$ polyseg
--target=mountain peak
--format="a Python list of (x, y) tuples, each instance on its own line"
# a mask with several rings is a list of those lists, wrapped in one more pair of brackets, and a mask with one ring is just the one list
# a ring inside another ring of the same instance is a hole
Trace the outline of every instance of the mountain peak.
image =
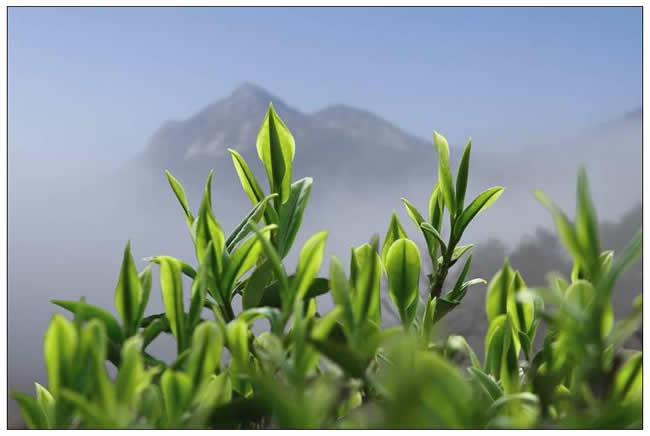
[(270, 101), (273, 97), (267, 90), (257, 85), (250, 82), (244, 82), (236, 87), (231, 94), (229, 98), (233, 99), (256, 100), (266, 100)]

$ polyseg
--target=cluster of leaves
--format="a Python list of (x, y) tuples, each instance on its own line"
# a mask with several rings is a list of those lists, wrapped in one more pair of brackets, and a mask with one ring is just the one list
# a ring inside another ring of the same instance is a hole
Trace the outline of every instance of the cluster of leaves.
[[(282, 262), (294, 244), (310, 194), (312, 179), (290, 180), (296, 144), (289, 130), (270, 105), (257, 137), (257, 152), (266, 170), (270, 194), (266, 194), (240, 153), (230, 150), (238, 177), (254, 208), (227, 237), (212, 210), (210, 174), (197, 215), (193, 215), (182, 186), (168, 171), (168, 181), (182, 207), (196, 253), (196, 266), (171, 256), (151, 256), (149, 265), (138, 273), (127, 243), (115, 293), (115, 304), (119, 317), (83, 301), (53, 301), (75, 315), (72, 321), (56, 313), (43, 340), (49, 387), (36, 384), (36, 396), (13, 393), (30, 428), (442, 428), (641, 427), (641, 354), (621, 350), (621, 344), (640, 324), (641, 298), (631, 316), (614, 323), (611, 303), (613, 286), (622, 269), (641, 254), (640, 235), (620, 258), (600, 249), (597, 226), (584, 172), (579, 174), (577, 219), (575, 225), (540, 192), (537, 197), (552, 212), (560, 236), (576, 265), (569, 280), (553, 274), (547, 288), (527, 288), (521, 275), (506, 263), (488, 284), (486, 307), (488, 321), (483, 364), (462, 336), (438, 337), (435, 324), (461, 303), (470, 286), (487, 283), (481, 279), (466, 280), (471, 269), (471, 245), (459, 245), (469, 223), (501, 195), (503, 187), (489, 188), (465, 205), (472, 140), (467, 143), (454, 182), (446, 139), (435, 132), (433, 141), (438, 155), (438, 180), (430, 196), (427, 219), (409, 200), (402, 199), (407, 212), (424, 241), (433, 272), (426, 277), (426, 302), (420, 298), (422, 255), (394, 213), (380, 248), (378, 236), (351, 251), (348, 273), (340, 259), (332, 256), (327, 277), (317, 277), (322, 265), (327, 232), (316, 233), (303, 244), (295, 272), (290, 275)], [(161, 361), (146, 349), (162, 333), (173, 335), (178, 350), (174, 362)], [(382, 329), (380, 288), (385, 275), (388, 293), (401, 319), (401, 325)], [(165, 312), (145, 317), (156, 264)], [(326, 314), (319, 313), (315, 297), (330, 292), (335, 306)], [(548, 326), (542, 349), (535, 354), (532, 346), (541, 321)], [(446, 287), (447, 273), (468, 254), (455, 284)], [(267, 320), (270, 329), (255, 336), (251, 327), (259, 319)], [(234, 313), (233, 299), (241, 294), (242, 312)], [(449, 216), (449, 230), (443, 229), (444, 215)], [(191, 280), (191, 289), (186, 294), (183, 283)], [(109, 376), (109, 366), (114, 366), (116, 376)]]

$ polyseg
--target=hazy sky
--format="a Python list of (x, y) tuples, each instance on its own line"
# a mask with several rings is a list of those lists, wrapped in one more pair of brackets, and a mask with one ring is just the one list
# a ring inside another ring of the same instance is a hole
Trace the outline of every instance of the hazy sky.
[(468, 132), (475, 137), (501, 135), (505, 147), (514, 145), (524, 134), (535, 138), (550, 130), (587, 128), (641, 106), (641, 8), (14, 8), (9, 9), (9, 121), (11, 158), (39, 159), (46, 163), (55, 158), (106, 162), (110, 167), (124, 161), (143, 147), (155, 129), (165, 120), (186, 118), (246, 80), (261, 85), (300, 110), (313, 111), (332, 103), (345, 103), (373, 111), (412, 133), (427, 138), (435, 127), (451, 137)]

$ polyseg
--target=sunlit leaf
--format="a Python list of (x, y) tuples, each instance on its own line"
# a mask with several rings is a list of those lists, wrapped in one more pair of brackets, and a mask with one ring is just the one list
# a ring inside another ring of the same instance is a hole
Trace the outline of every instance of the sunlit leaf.
[(186, 196), (184, 189), (181, 183), (173, 176), (169, 170), (165, 170), (166, 175), (169, 183), (175, 195), (182, 207), (184, 211), (188, 228), (191, 230), (192, 225), (194, 218), (191, 212)]
[(504, 191), (503, 187), (498, 186), (496, 187), (490, 188), (478, 195), (458, 217), (454, 230), (456, 240), (460, 240), (461, 236), (469, 224), (478, 214), (486, 209), (498, 199)]
[(128, 242), (125, 248), (120, 273), (115, 291), (115, 305), (120, 315), (123, 322), (126, 336), (132, 335), (135, 331), (139, 316), (143, 294), (143, 290), (130, 249), (130, 242)]
[(456, 180), (456, 202), (457, 210), (463, 210), (464, 204), (464, 200), (467, 188), (469, 172), (470, 154), (471, 153), (472, 139), (470, 138), (467, 143), (457, 171)]
[(107, 334), (112, 341), (116, 343), (121, 343), (122, 339), (122, 334), (120, 326), (111, 313), (99, 307), (91, 305), (79, 301), (51, 300), (52, 303), (82, 317), (82, 321), (86, 321), (92, 319), (98, 319), (104, 324)]
[(168, 428), (178, 428), (181, 418), (191, 398), (192, 386), (190, 377), (184, 373), (167, 369), (162, 375), (160, 382), (161, 390), (166, 412), (167, 424)]
[(175, 263), (167, 259), (161, 259), (160, 264), (160, 283), (164, 306), (166, 315), (169, 321), (171, 330), (177, 342), (178, 354), (186, 349), (186, 323), (183, 300), (183, 287), (181, 278), (180, 267)]
[(277, 243), (278, 252), (281, 258), (284, 258), (288, 253), (294, 242), (299, 229), (301, 225), (305, 209), (309, 199), (313, 180), (309, 176), (295, 182), (291, 185), (289, 199), (280, 207), (279, 218), (279, 237)]
[(392, 243), (399, 239), (408, 237), (402, 226), (396, 213), (393, 211), (389, 225), (388, 229), (384, 238), (384, 243), (382, 247), (381, 256), (382, 263), (385, 265), (386, 261), (386, 256), (390, 247)]
[(434, 143), (438, 156), (438, 181), (445, 204), (452, 216), (456, 216), (456, 200), (454, 190), (452, 175), (449, 162), (449, 147), (445, 138), (436, 132), (434, 132)]
[[(429, 232), (422, 229), (421, 225), (426, 222), (426, 221), (421, 214), (414, 205), (405, 198), (402, 197), (401, 200), (404, 204), (408, 215), (422, 233), (425, 239), (429, 253), (432, 259), (434, 260), (438, 242), (438, 238)], [(405, 233), (402, 237), (406, 238)]]
[(192, 348), (187, 363), (187, 373), (191, 380), (193, 388), (197, 389), (203, 380), (207, 379), (219, 367), (221, 354), (224, 344), (224, 340), (218, 327), (214, 322), (203, 322), (195, 329), (192, 339)]
[(277, 194), (272, 194), (265, 197), (258, 203), (251, 210), (238, 226), (234, 229), (225, 242), (226, 248), (229, 253), (232, 253), (236, 245), (248, 235), (250, 234), (250, 229), (249, 224), (257, 224), (265, 213), (267, 207), (273, 207), (268, 204), (270, 199), (277, 197)]
[(272, 104), (270, 104), (266, 115), (263, 121), (258, 134), (256, 146), (259, 158), (263, 163), (267, 172), (271, 192), (279, 194), (281, 203), (285, 203), (289, 199), (292, 168), (292, 164), (295, 152), (295, 142), (292, 135), (280, 117), (276, 113)]
[(22, 415), (29, 429), (48, 429), (49, 428), (47, 417), (35, 398), (31, 396), (18, 392), (13, 392), (9, 395), (19, 404)]
[(73, 379), (74, 360), (78, 344), (78, 334), (73, 324), (61, 315), (55, 314), (52, 319), (48, 328), (45, 334), (44, 343), (44, 354), (48, 378), (48, 387), (53, 396), (57, 397), (60, 389), (68, 385)]
[(301, 250), (295, 277), (292, 281), (292, 294), (294, 299), (302, 299), (306, 293), (321, 267), (327, 235), (324, 231), (315, 234), (306, 241)]
[[(251, 237), (235, 249), (232, 253), (224, 272), (222, 282), (222, 289), (227, 294), (223, 296), (226, 300), (230, 300), (234, 283), (238, 278), (255, 265), (259, 257), (263, 252), (263, 248), (262, 243), (258, 237)], [(278, 226), (270, 225), (258, 230), (261, 235), (268, 238), (268, 234)]]
[(416, 244), (409, 240), (402, 238), (393, 243), (387, 254), (386, 270), (388, 278), (389, 290), (389, 295), (400, 312), (403, 322), (407, 322), (406, 315), (406, 310), (411, 303), (417, 298), (421, 263), (419, 251)]

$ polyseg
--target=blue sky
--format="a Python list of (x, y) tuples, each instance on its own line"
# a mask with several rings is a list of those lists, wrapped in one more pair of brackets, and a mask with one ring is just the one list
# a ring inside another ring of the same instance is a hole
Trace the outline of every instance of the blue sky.
[(503, 137), (502, 148), (514, 147), (523, 136), (541, 137), (555, 131), (578, 131), (619, 116), (641, 105), (641, 8), (9, 8), (9, 121), (11, 154), (45, 161), (70, 158), (118, 165), (143, 148), (154, 130), (167, 119), (185, 119), (245, 81), (259, 84), (300, 110), (310, 112), (336, 102), (369, 109), (412, 133), (427, 138), (435, 128), (458, 142), (471, 135), (477, 140), (482, 136)]

